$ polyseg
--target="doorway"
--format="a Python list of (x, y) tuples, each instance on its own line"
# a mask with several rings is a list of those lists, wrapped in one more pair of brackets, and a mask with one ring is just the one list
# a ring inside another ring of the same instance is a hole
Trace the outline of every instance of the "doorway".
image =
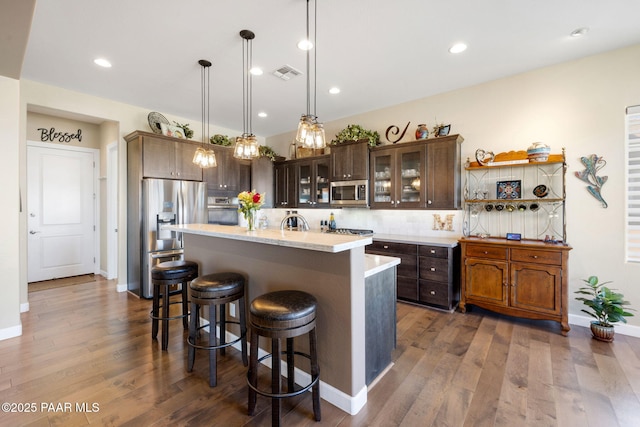
[(96, 262), (98, 258), (97, 215), (97, 171), (96, 167), (99, 163), (99, 150), (88, 148), (47, 144), (29, 141), (27, 145), (27, 252), (28, 271), (27, 276), (28, 282), (33, 282), (80, 275), (99, 273)]

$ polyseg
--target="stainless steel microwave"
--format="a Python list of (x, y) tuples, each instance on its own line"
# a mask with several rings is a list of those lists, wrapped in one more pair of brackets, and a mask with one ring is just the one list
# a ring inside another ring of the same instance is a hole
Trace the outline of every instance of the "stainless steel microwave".
[(351, 181), (341, 181), (331, 182), (331, 195), (330, 204), (338, 206), (368, 206), (368, 180), (353, 180)]

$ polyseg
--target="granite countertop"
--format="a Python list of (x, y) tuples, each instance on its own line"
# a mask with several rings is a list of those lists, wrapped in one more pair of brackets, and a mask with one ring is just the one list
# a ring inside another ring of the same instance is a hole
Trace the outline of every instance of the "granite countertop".
[(385, 241), (401, 243), (406, 243), (422, 245), (426, 245), (448, 247), (456, 247), (458, 244), (459, 237), (444, 238), (440, 237), (419, 236), (407, 235), (385, 234), (376, 234), (372, 237), (374, 241)]
[(166, 229), (191, 234), (237, 240), (302, 249), (325, 252), (336, 253), (367, 245), (372, 243), (372, 237), (368, 237), (330, 233), (322, 233), (318, 231), (293, 231), (270, 228), (257, 230), (249, 232), (246, 227), (209, 224), (186, 224), (182, 225), (167, 225), (162, 228)]

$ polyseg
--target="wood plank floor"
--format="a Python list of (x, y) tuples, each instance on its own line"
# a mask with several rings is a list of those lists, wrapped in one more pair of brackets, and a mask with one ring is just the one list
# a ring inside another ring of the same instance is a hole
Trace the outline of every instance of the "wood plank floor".
[[(353, 417), (322, 400), (322, 422), (313, 422), (310, 394), (283, 403), (285, 426), (600, 426), (640, 426), (640, 339), (619, 335), (611, 345), (592, 340), (587, 328), (573, 326), (568, 338), (559, 335), (559, 326), (552, 322), (513, 319), (476, 309), (466, 314), (450, 314), (400, 303), (398, 307), (398, 346), (393, 355), (394, 365), (370, 391), (367, 405)], [(80, 426), (84, 425), (127, 426), (270, 426), (270, 401), (259, 397), (256, 416), (247, 417), (245, 373), (238, 350), (232, 349), (219, 359), (218, 388), (208, 388), (205, 354), (198, 354), (194, 373), (186, 373), (186, 347), (180, 321), (172, 323), (168, 353), (160, 351), (159, 342), (150, 340), (149, 301), (114, 291), (114, 283), (99, 278), (94, 282), (30, 293), (30, 312), (22, 314), (23, 336), (0, 341), (0, 402), (9, 402), (22, 412), (0, 412), (0, 426)], [(264, 368), (261, 377), (270, 378)]]

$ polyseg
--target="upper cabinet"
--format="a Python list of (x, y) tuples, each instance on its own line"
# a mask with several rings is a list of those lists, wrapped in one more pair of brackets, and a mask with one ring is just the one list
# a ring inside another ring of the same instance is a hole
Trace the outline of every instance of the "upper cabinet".
[(328, 207), (330, 200), (330, 160), (329, 156), (321, 156), (311, 159), (305, 159), (294, 162), (296, 169), (295, 173), (298, 180), (298, 187), (297, 192), (298, 198), (297, 207)]
[(385, 209), (393, 208), (406, 209), (416, 208), (427, 209), (457, 209), (461, 208), (460, 149), (463, 138), (458, 135), (450, 136), (388, 146), (375, 147), (371, 149), (370, 159), (371, 193), (371, 207)]
[(251, 165), (250, 161), (236, 159), (233, 155), (233, 148), (214, 145), (213, 149), (216, 155), (217, 167), (207, 168), (203, 170), (203, 180), (207, 182), (208, 196), (218, 196), (235, 197), (240, 191), (250, 191), (251, 179)]
[(147, 132), (136, 131), (124, 137), (128, 144), (128, 163), (134, 162), (140, 165), (141, 178), (153, 178), (183, 180), (202, 181), (202, 169), (192, 163), (193, 156), (200, 144), (182, 139), (174, 138)]
[(368, 179), (369, 165), (369, 144), (365, 141), (363, 142), (346, 142), (331, 146), (331, 152), (330, 156), (331, 162), (331, 181), (358, 180), (364, 180)]
[(276, 162), (274, 166), (275, 183), (274, 188), (275, 192), (274, 203), (274, 207), (281, 208), (288, 208), (297, 207), (297, 178), (296, 174), (297, 168), (294, 161), (284, 161), (282, 162)]

